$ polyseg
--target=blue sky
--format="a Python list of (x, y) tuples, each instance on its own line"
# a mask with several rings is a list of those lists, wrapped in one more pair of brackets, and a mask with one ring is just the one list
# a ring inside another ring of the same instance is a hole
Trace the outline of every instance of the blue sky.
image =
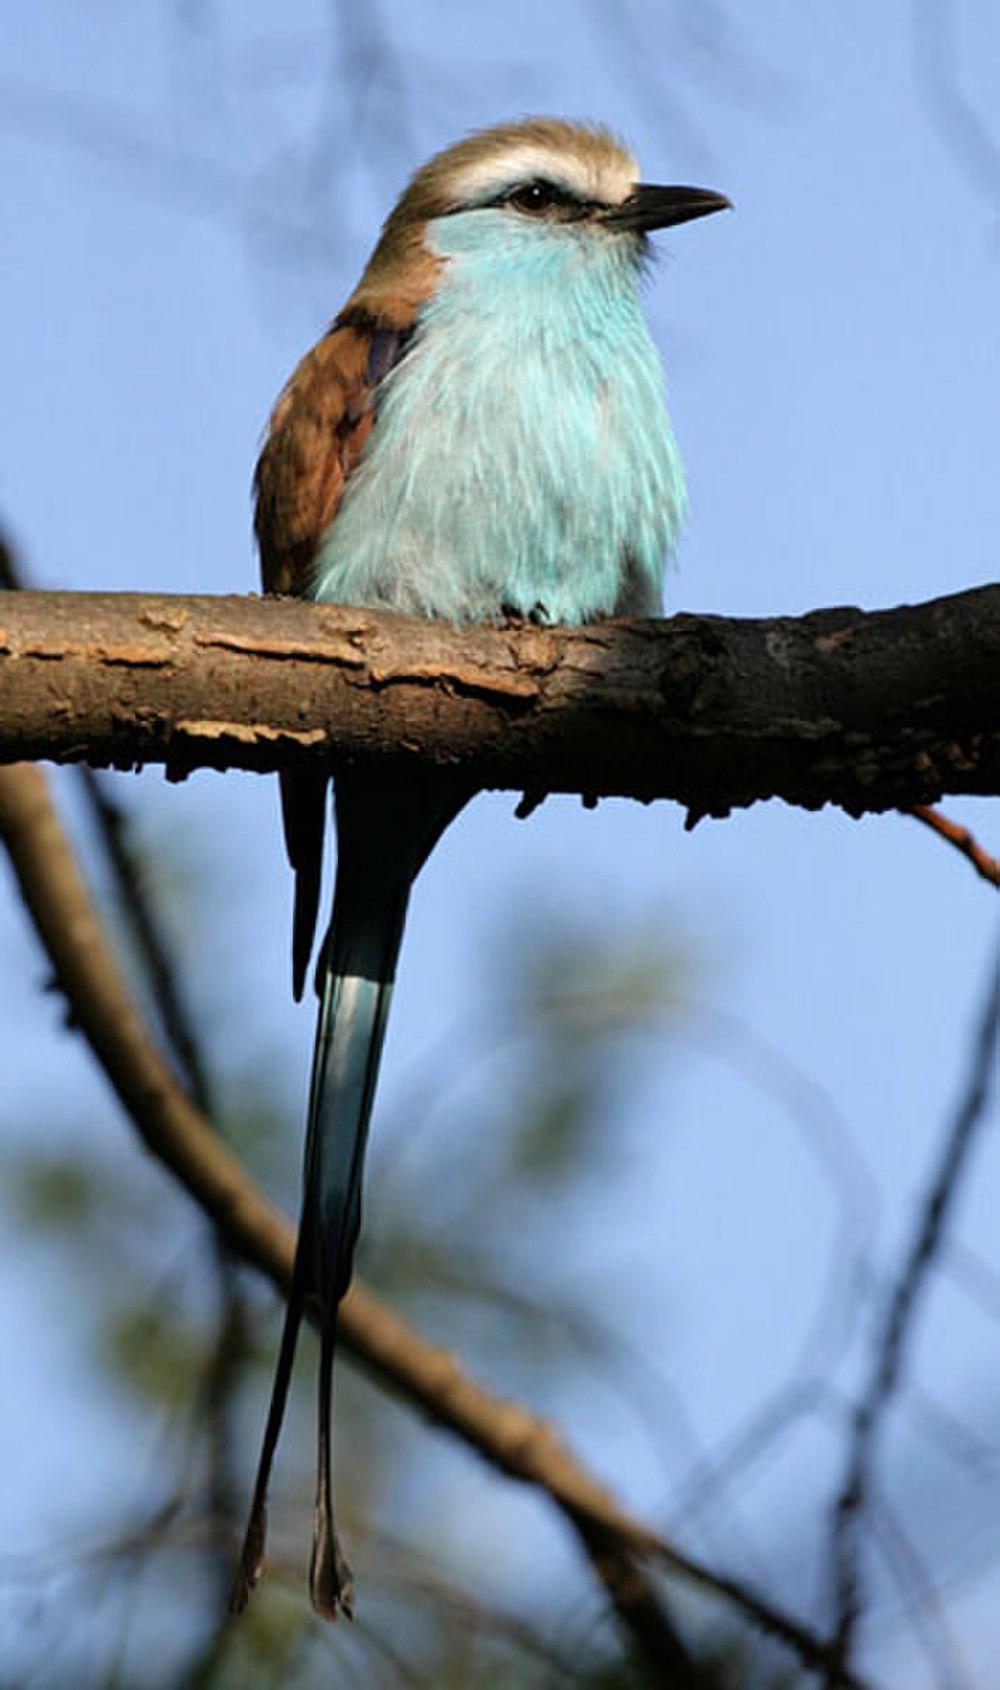
[[(737, 210), (662, 238), (648, 303), (691, 485), (692, 517), (668, 591), (669, 608), (761, 616), (847, 602), (875, 608), (947, 593), (992, 578), (1000, 519), (996, 402), (1000, 373), (1000, 179), (990, 194), (936, 125), (916, 55), (911, 6), (821, 8), (767, 0), (723, 29), (720, 8), (637, 4), (600, 27), (598, 10), (565, 2), (461, 7), (421, 0), (383, 10), (399, 79), (356, 146), (349, 116), (323, 96), (350, 43), (328, 40), (326, 7), (289, 0), (277, 26), (270, 5), (204, 6), (194, 45), (170, 7), (44, 0), (6, 23), (0, 53), (0, 179), (2, 183), (0, 510), (40, 583), (69, 587), (234, 592), (257, 584), (249, 533), (249, 476), (268, 407), (291, 366), (349, 292), (383, 215), (412, 165), (467, 128), (531, 108), (604, 118), (632, 138), (648, 180), (696, 181), (726, 191)], [(666, 1368), (706, 1446), (722, 1446), (795, 1366), (837, 1239), (834, 1188), (774, 1097), (717, 1054), (710, 1031), (727, 1015), (810, 1078), (848, 1137), (848, 1177), (870, 1194), (874, 1262), (893, 1268), (957, 1088), (997, 930), (994, 903), (964, 863), (906, 818), (806, 814), (774, 803), (683, 834), (678, 808), (551, 801), (521, 826), (508, 796), (481, 798), (435, 853), (414, 900), (381, 1094), (388, 1114), (404, 1093), (407, 1069), (469, 1002), (490, 997), (482, 966), (516, 913), (597, 920), (607, 932), (657, 924), (700, 956), (692, 1036), (643, 1066), (622, 1159), (588, 1224), (554, 1230), (570, 1275), (587, 1271), (598, 1231), (602, 1271), (624, 1288), (639, 1274), (647, 1293), (622, 1324)], [(232, 889), (205, 982), (236, 977), (246, 1030), (293, 1095), (304, 1086), (311, 1012), (293, 1009), (287, 987), (288, 885), (271, 782), (204, 774), (172, 789), (153, 770), (124, 784), (147, 837), (167, 849), (189, 837)], [(0, 1447), (22, 1451), (0, 1509), (0, 1546), (43, 1546), (117, 1474), (105, 1407), (79, 1392), (74, 1337), (60, 1327), (58, 1290), (13, 1234), (0, 1239), (0, 1316), (21, 1361), (0, 1380)], [(8, 1032), (6, 1130), (44, 1105), (56, 1134), (97, 1117), (109, 1143), (133, 1153), (84, 1054), (60, 1034), (57, 1008), (33, 988), (44, 971), (9, 886), (0, 887), (0, 999)], [(902, 1411), (887, 1453), (887, 1487), (923, 1522), (922, 1485), (937, 1508), (932, 1571), (946, 1584), (971, 1683), (994, 1683), (1000, 1633), (972, 1545), (996, 1550), (997, 1474), (975, 1485), (934, 1465)], [(996, 1328), (942, 1277), (933, 1284), (914, 1351), (917, 1377), (984, 1439), (997, 1430)], [(809, 1481), (822, 1500), (833, 1438), (811, 1424), (739, 1499), (751, 1536), (774, 1545)], [(997, 109), (1000, 21), (986, 0), (956, 10), (960, 87), (984, 119)], [(570, 1437), (640, 1507), (664, 1487), (624, 1429), (618, 1441), (567, 1405)], [(960, 1238), (996, 1266), (997, 1143), (984, 1139), (956, 1221)], [(932, 1683), (887, 1600), (876, 1666), (894, 1682)], [(997, 806), (963, 800), (947, 807), (998, 848)], [(77, 1434), (67, 1448), (44, 1401), (76, 1389)], [(864, 1350), (853, 1349), (836, 1377), (851, 1388)], [(299, 1148), (288, 1146), (289, 1193)]]

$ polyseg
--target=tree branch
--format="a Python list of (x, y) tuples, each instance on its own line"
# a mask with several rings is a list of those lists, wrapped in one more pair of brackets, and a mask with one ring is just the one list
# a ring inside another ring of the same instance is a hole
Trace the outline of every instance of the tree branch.
[(681, 800), (694, 820), (774, 796), (811, 809), (834, 802), (853, 813), (934, 803), (944, 792), (1000, 793), (1000, 585), (912, 606), (868, 614), (849, 607), (763, 621), (680, 615), (666, 622), (611, 622), (575, 629), (522, 626), (458, 630), (441, 623), (299, 601), (32, 592), (0, 596), (0, 761), (40, 757), (117, 765), (162, 761), (175, 779), (200, 766), (264, 770), (305, 765), (446, 766), (487, 786)]
[[(271, 1208), (196, 1107), (154, 1045), (107, 944), (40, 771), (27, 765), (0, 768), (0, 830), (29, 912), (78, 1024), (145, 1144), (207, 1214), (234, 1253), (266, 1275), (283, 1295), (290, 1285), (294, 1250), (293, 1229)], [(453, 1357), (420, 1337), (364, 1287), (355, 1283), (341, 1308), (341, 1339), (361, 1363), (435, 1423), (450, 1430), (503, 1473), (544, 1490), (572, 1524), (622, 1620), (644, 1654), (663, 1643), (665, 1621), (639, 1556), (651, 1556), (682, 1577), (736, 1605), (753, 1624), (784, 1642), (808, 1665), (833, 1671), (833, 1682), (858, 1687), (862, 1681), (832, 1660), (824, 1640), (740, 1582), (713, 1572), (634, 1518), (568, 1451), (553, 1429), (518, 1406), (492, 1396), (467, 1377)]]
[(947, 1228), (976, 1139), (986, 1121), (991, 1087), (997, 1077), (997, 1058), (1000, 1047), (1000, 951), (991, 959), (987, 993), (971, 1054), (970, 1071), (961, 1099), (940, 1152), (938, 1163), (919, 1212), (917, 1226), (880, 1322), (867, 1383), (853, 1410), (845, 1473), (831, 1519), (830, 1552), (835, 1608), (835, 1649), (825, 1682), (832, 1685), (834, 1665), (846, 1667), (863, 1606), (864, 1589), (861, 1563), (862, 1533), (873, 1484), (877, 1446), (882, 1423), (901, 1382), (916, 1315), (929, 1283), (929, 1275), (945, 1244)]
[(972, 865), (979, 876), (995, 887), (1000, 888), (1000, 860), (990, 855), (979, 843), (967, 828), (928, 806), (915, 806), (911, 813), (927, 827), (956, 848)]

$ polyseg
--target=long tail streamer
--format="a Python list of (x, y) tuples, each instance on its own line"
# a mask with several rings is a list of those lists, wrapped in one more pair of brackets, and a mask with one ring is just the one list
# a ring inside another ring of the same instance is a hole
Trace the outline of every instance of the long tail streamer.
[(308, 1301), (319, 1300), (320, 1324), (317, 1482), (310, 1590), (314, 1608), (327, 1619), (352, 1614), (353, 1594), (350, 1573), (335, 1531), (332, 1468), (332, 1391), (339, 1305), (350, 1284), (354, 1250), (360, 1228), (364, 1155), (390, 1000), (411, 886), (433, 846), (470, 794), (453, 786), (405, 779), (389, 781), (354, 775), (338, 778), (336, 797), (338, 859), (333, 914), (316, 973), (319, 1004), (310, 1089), (300, 1226), (292, 1281), (251, 1507), (233, 1598), (236, 1610), (244, 1608), (264, 1562), (268, 1484), (287, 1399), (298, 1333)]

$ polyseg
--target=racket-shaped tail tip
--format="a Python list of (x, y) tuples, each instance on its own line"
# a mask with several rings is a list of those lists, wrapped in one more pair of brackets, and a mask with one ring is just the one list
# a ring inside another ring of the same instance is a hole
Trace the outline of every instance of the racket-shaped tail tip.
[(251, 1594), (259, 1579), (263, 1568), (267, 1523), (266, 1505), (262, 1505), (259, 1509), (255, 1509), (248, 1524), (230, 1598), (230, 1613), (241, 1614), (247, 1607)]
[(354, 1617), (355, 1592), (350, 1568), (341, 1550), (338, 1537), (327, 1517), (317, 1516), (310, 1569), (310, 1596), (313, 1608), (320, 1617), (333, 1623), (342, 1617), (351, 1621)]

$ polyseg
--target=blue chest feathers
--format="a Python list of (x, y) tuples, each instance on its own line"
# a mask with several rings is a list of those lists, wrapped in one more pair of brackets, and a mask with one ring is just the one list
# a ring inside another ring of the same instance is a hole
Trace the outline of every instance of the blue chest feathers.
[(637, 264), (627, 242), (562, 225), (547, 229), (502, 211), (479, 209), (441, 219), (430, 227), (429, 239), (445, 260), (440, 287), (421, 313), (412, 347), (379, 387), (376, 420), (366, 448), (317, 554), (315, 597), (467, 622), (494, 618), (506, 608), (572, 624), (620, 610), (658, 615), (664, 561), (674, 542), (684, 506), (683, 477), (666, 410), (660, 363), (639, 307)]

